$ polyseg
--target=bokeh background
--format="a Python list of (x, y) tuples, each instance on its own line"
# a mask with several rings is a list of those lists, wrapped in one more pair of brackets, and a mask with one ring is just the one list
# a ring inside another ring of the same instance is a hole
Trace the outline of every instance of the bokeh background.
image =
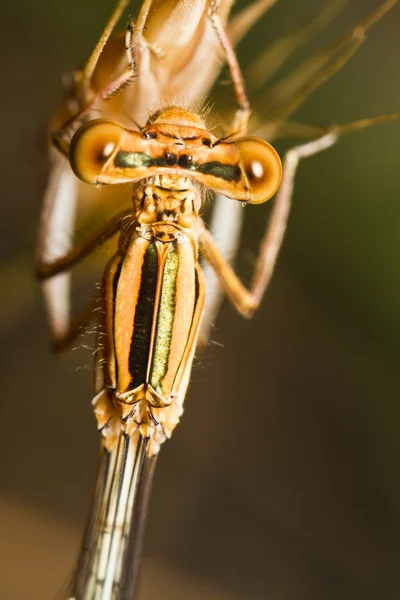
[[(400, 123), (392, 123), (344, 137), (336, 147), (303, 163), (298, 174), (293, 209), (284, 246), (272, 284), (257, 316), (247, 323), (225, 303), (212, 336), (214, 342), (198, 354), (183, 421), (161, 453), (150, 511), (141, 600), (160, 598), (179, 600), (392, 600), (399, 598), (400, 516), (399, 360), (400, 356)], [(33, 276), (33, 246), (46, 173), (46, 122), (60, 98), (60, 75), (81, 64), (88, 56), (114, 3), (110, 0), (61, 1), (21, 0), (3, 6), (0, 40), (1, 51), (2, 179), (0, 254), (1, 295), (0, 328), (1, 341), (0, 596), (2, 600), (52, 600), (72, 571), (92, 491), (97, 463), (98, 438), (91, 410), (91, 352), (82, 348), (59, 360), (50, 354), (39, 287)], [(399, 111), (400, 4), (370, 32), (367, 42), (339, 75), (321, 88), (300, 110), (295, 119), (317, 126)], [(244, 65), (269, 41), (295, 28), (323, 4), (318, 0), (281, 0), (238, 49)], [(379, 4), (379, 0), (354, 0), (328, 30), (290, 61), (289, 68), (351, 26)], [(251, 269), (268, 208), (249, 206), (238, 266), (244, 278)]]

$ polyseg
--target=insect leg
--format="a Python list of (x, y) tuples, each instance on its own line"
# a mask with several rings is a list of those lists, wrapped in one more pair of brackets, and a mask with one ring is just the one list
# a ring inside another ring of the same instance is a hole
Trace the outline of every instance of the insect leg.
[(77, 104), (79, 108), (76, 111), (58, 130), (52, 133), (52, 142), (61, 153), (68, 157), (69, 142), (73, 134), (79, 125), (83, 123), (98, 100), (106, 100), (111, 96), (115, 94), (128, 84), (132, 79), (134, 74), (128, 60), (128, 67), (121, 74), (102, 89), (96, 92), (92, 89), (92, 83), (93, 75), (104, 47), (108, 41), (125, 9), (130, 0), (118, 0), (117, 4), (100, 37), (88, 61), (82, 71), (73, 73), (73, 84), (70, 100)]
[[(251, 112), (242, 74), (234, 49), (221, 20), (217, 12), (219, 3), (217, 0), (211, 0), (209, 11), (209, 18), (222, 47), (226, 58), (239, 107), (235, 114), (231, 125), (227, 132), (228, 137), (238, 132), (245, 134), (247, 130)], [(226, 200), (223, 196), (218, 195), (213, 211), (211, 222), (211, 228), (221, 238), (224, 248), (224, 256), (228, 258), (236, 253), (242, 225), (242, 214), (241, 207), (236, 204)], [(208, 339), (211, 327), (219, 308), (222, 298), (221, 290), (215, 278), (210, 277), (206, 268), (205, 272), (208, 283), (204, 313), (199, 338), (200, 343), (204, 343)], [(255, 11), (254, 16), (259, 9), (261, 13), (269, 8), (270, 3), (262, 0), (254, 4)], [(246, 28), (252, 26), (252, 17), (250, 13), (244, 17), (243, 29), (243, 35)]]
[(36, 274), (39, 279), (46, 279), (64, 272), (72, 267), (83, 258), (89, 254), (120, 230), (123, 223), (124, 217), (131, 215), (131, 210), (126, 210), (121, 212), (108, 221), (100, 228), (80, 243), (73, 248), (63, 256), (51, 262), (47, 262), (44, 258), (40, 243), (39, 245), (36, 266)]
[(51, 134), (51, 139), (52, 143), (62, 154), (68, 158), (69, 152), (69, 144), (72, 137), (78, 127), (86, 121), (98, 101), (105, 101), (119, 92), (127, 86), (133, 80), (134, 73), (129, 65), (122, 73), (94, 95), (86, 105), (69, 119), (57, 130)]
[(223, 49), (228, 66), (239, 108), (236, 112), (231, 126), (228, 135), (237, 132), (246, 133), (251, 113), (250, 105), (245, 87), (244, 81), (240, 67), (233, 47), (222, 22), (217, 12), (219, 3), (216, 0), (211, 3), (209, 10), (209, 18)]
[[(101, 229), (78, 245), (60, 256), (56, 242), (52, 235), (54, 211), (49, 213), (46, 208), (43, 212), (38, 241), (36, 257), (36, 271), (39, 278), (44, 280), (42, 285), (48, 317), (48, 321), (51, 337), (57, 346), (57, 340), (61, 340), (65, 337), (69, 338), (70, 322), (69, 289), (69, 274), (65, 272), (70, 268), (117, 232), (122, 226), (124, 217), (130, 214), (129, 211), (124, 211), (106, 223)], [(76, 178), (69, 170), (69, 176)], [(61, 179), (61, 184), (65, 183)]]
[(117, 4), (106, 25), (89, 59), (81, 73), (81, 85), (86, 92), (89, 92), (91, 86), (93, 74), (97, 65), (98, 61), (103, 50), (110, 37), (117, 25), (124, 11), (129, 4), (129, 0), (118, 0)]
[(300, 159), (316, 154), (332, 146), (337, 141), (337, 135), (332, 132), (314, 141), (293, 148), (287, 152), (283, 164), (283, 176), (280, 188), (275, 197), (273, 211), (263, 238), (250, 289), (246, 288), (241, 282), (231, 266), (225, 260), (217, 248), (211, 236), (204, 226), (200, 234), (200, 247), (205, 258), (214, 270), (224, 291), (236, 309), (245, 317), (251, 317), (259, 305), (272, 276), (273, 271), (282, 242), (290, 209), (296, 172)]
[(128, 63), (135, 74), (138, 70), (138, 61), (140, 58), (140, 45), (143, 41), (143, 34), (148, 15), (153, 2), (153, 0), (145, 0), (143, 2), (136, 22), (131, 21), (128, 25), (125, 46), (128, 59)]

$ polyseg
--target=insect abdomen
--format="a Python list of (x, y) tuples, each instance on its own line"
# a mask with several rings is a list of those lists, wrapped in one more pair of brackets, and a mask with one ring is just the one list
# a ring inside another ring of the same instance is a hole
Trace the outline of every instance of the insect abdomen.
[(194, 244), (189, 237), (182, 240), (164, 243), (154, 238), (149, 240), (137, 236), (130, 244), (125, 255), (121, 257), (120, 268), (113, 271), (113, 302), (107, 302), (106, 321), (113, 324), (107, 328), (113, 338), (107, 344), (112, 350), (114, 360), (108, 362), (114, 367), (109, 374), (110, 381), (115, 381), (116, 395), (123, 405), (123, 416), (129, 412), (129, 408), (143, 398), (154, 408), (161, 408), (170, 405), (173, 398), (179, 394), (181, 381), (187, 379), (183, 376), (190, 367), (203, 305), (203, 289), (199, 282), (199, 269)]

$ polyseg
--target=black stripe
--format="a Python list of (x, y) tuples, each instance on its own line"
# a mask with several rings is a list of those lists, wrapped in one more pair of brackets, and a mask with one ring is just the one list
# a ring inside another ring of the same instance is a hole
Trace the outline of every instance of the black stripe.
[(136, 387), (141, 384), (145, 383), (150, 347), (154, 308), (158, 270), (158, 260), (156, 247), (154, 243), (150, 243), (144, 256), (141, 278), (140, 289), (135, 314), (133, 333), (129, 357), (129, 370), (132, 377), (132, 382), (131, 387)]
[(199, 298), (200, 287), (199, 280), (199, 274), (197, 268), (195, 268), (195, 295), (194, 308), (193, 315), (195, 314), (198, 300)]
[[(113, 293), (113, 308), (112, 321), (113, 325), (115, 324), (116, 302), (118, 283), (120, 278), (122, 267), (122, 259), (120, 259), (119, 263), (116, 270), (114, 274), (112, 285)], [(115, 381), (118, 381), (118, 362), (119, 361), (115, 360)], [(115, 331), (113, 331), (113, 335), (114, 339), (113, 343), (115, 344)], [(115, 347), (113, 351), (115, 352)]]

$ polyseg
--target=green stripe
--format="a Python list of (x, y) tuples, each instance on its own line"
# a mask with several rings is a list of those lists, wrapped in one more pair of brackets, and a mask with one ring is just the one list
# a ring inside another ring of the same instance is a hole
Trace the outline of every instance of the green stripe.
[(164, 269), (158, 316), (153, 359), (150, 377), (150, 382), (152, 386), (159, 394), (163, 393), (161, 382), (167, 371), (175, 312), (176, 304), (176, 284), (179, 265), (179, 257), (177, 247), (173, 246), (169, 252), (166, 261)]
[(228, 181), (239, 181), (241, 177), (242, 173), (240, 167), (237, 165), (233, 165), (221, 163), (218, 161), (211, 161), (201, 164), (199, 164), (196, 168), (197, 171), (202, 173), (205, 175), (209, 175), (221, 179)]
[(188, 155), (181, 155), (179, 158), (176, 154), (170, 153), (168, 157), (163, 156), (155, 158), (140, 152), (119, 151), (115, 158), (115, 166), (121, 168), (132, 168), (132, 169), (144, 167), (179, 167), (187, 171), (194, 171), (228, 181), (239, 181), (242, 175), (242, 172), (239, 166), (235, 164), (227, 164), (216, 161), (211, 161), (203, 163), (194, 162), (189, 162)]
[(154, 161), (150, 156), (140, 152), (119, 151), (115, 158), (115, 166), (122, 168), (136, 168), (152, 166)]

